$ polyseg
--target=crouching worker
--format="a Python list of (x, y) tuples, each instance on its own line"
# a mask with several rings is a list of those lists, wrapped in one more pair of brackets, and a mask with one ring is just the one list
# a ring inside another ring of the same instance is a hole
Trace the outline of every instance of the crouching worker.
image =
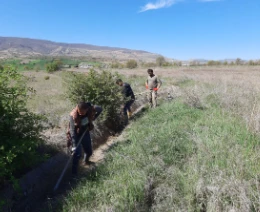
[(130, 118), (132, 114), (131, 108), (132, 103), (133, 104), (135, 100), (135, 96), (133, 91), (130, 85), (131, 84), (125, 83), (120, 79), (117, 79), (116, 84), (122, 87), (122, 93), (125, 101), (123, 106), (122, 107), (123, 113), (126, 117), (127, 114), (128, 118)]
[[(90, 131), (94, 129), (93, 121), (99, 116), (102, 111), (101, 107), (96, 105), (92, 106), (91, 103), (80, 102), (76, 107), (70, 114), (70, 118), (68, 136), (71, 140), (73, 158), (72, 169), (72, 174), (77, 174), (79, 161), (81, 156), (81, 145), (83, 148), (84, 152), (84, 156), (83, 163), (86, 164), (91, 164), (90, 160), (89, 159), (93, 152), (92, 148), (92, 144), (90, 135)], [(81, 142), (82, 143), (78, 145), (78, 143), (83, 135)]]

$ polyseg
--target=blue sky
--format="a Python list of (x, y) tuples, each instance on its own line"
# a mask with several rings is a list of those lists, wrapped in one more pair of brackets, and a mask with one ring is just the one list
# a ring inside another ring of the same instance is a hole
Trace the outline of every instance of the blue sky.
[(0, 36), (23, 37), (45, 39), (59, 42), (80, 43), (145, 50), (151, 52), (158, 53), (170, 58), (179, 59), (226, 59), (239, 57), (243, 59), (260, 59), (260, 0), (139, 0), (20, 0), (0, 0)]

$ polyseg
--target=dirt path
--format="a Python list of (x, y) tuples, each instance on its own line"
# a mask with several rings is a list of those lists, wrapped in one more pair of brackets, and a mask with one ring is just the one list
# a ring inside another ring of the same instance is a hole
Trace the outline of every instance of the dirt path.
[[(94, 171), (99, 164), (104, 160), (107, 150), (109, 150), (112, 146), (118, 142), (123, 140), (123, 136), (124, 129), (120, 134), (113, 136), (109, 136), (105, 143), (101, 145), (96, 149), (94, 150), (93, 154), (90, 159), (93, 163), (93, 165), (81, 165), (79, 175), (76, 179), (71, 177), (70, 171), (69, 171), (71, 167), (69, 167), (67, 173), (62, 180), (60, 185), (56, 192), (54, 193), (48, 193), (43, 200), (39, 200), (33, 204), (30, 205), (30, 210), (29, 207), (28, 207), (22, 211), (57, 211), (57, 209), (59, 202), (63, 200), (69, 193), (73, 188), (75, 188), (80, 181), (81, 180), (88, 177), (89, 174)], [(134, 119), (137, 115), (140, 116), (144, 109), (144, 105), (143, 105), (139, 107), (133, 112), (133, 117)], [(125, 129), (131, 127), (131, 120), (130, 122), (126, 127)]]
[[(99, 142), (100, 146), (97, 146), (92, 157), (90, 159), (93, 163), (93, 165), (87, 166), (80, 166), (80, 174), (76, 179), (71, 177), (71, 164), (62, 180), (59, 187), (55, 193), (52, 192), (55, 185), (63, 169), (69, 158), (66, 154), (62, 153), (56, 157), (51, 160), (48, 164), (40, 167), (36, 170), (33, 170), (34, 174), (27, 175), (23, 181), (26, 189), (26, 194), (20, 196), (15, 195), (18, 199), (11, 200), (10, 209), (3, 211), (27, 211), (25, 212), (34, 211), (56, 211), (57, 206), (70, 192), (74, 188), (75, 188), (82, 179), (87, 178), (90, 173), (95, 170), (98, 165), (102, 162), (105, 157), (106, 151), (119, 141), (123, 139), (123, 133), (111, 136), (111, 134), (106, 136), (102, 134)], [(144, 105), (146, 104), (146, 100), (141, 98), (136, 104), (138, 104), (134, 107), (133, 118), (134, 119), (138, 118), (143, 112)], [(131, 127), (131, 120), (129, 124), (126, 128)], [(164, 94), (161, 92), (161, 98), (164, 98)]]

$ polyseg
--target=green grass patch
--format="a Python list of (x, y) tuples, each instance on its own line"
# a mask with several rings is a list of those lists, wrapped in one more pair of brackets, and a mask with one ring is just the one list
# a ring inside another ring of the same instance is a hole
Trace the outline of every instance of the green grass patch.
[(14, 59), (2, 60), (0, 61), (0, 65), (5, 66), (10, 65), (16, 68), (17, 71), (37, 71), (44, 70), (46, 69), (46, 65), (54, 61), (59, 61), (59, 64), (61, 64), (61, 68), (63, 67), (72, 68), (77, 65), (78, 65), (82, 62), (93, 66), (94, 67), (100, 67), (103, 65), (99, 62), (93, 61), (89, 61), (78, 59), (65, 58), (59, 57), (55, 58), (47, 57), (48, 58), (28, 59), (23, 59), (25, 60), (19, 59)]
[(259, 138), (247, 131), (244, 123), (239, 119), (231, 116), (214, 105), (206, 110), (201, 110), (187, 106), (179, 101), (172, 103), (166, 103), (154, 110), (150, 110), (142, 117), (134, 122), (132, 127), (125, 132), (125, 142), (121, 142), (110, 149), (106, 156), (105, 162), (101, 165), (89, 176), (81, 181), (79, 185), (67, 196), (59, 210), (66, 211), (187, 211), (226, 211), (232, 208), (241, 211), (256, 211), (260, 210), (259, 199), (259, 169), (260, 165), (259, 154)]
[(180, 88), (191, 87), (189, 86), (194, 86), (196, 83), (194, 80), (186, 78), (182, 78), (184, 79), (177, 80), (174, 84), (175, 86), (179, 86)]

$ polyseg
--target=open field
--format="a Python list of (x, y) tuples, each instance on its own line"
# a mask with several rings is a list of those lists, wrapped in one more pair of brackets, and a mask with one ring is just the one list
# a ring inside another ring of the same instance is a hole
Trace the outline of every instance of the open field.
[[(162, 90), (166, 91), (171, 90), (171, 86), (174, 85), (182, 86), (187, 84), (189, 88), (187, 95), (196, 95), (200, 97), (211, 94), (222, 107), (230, 112), (243, 117), (249, 128), (255, 132), (259, 131), (260, 112), (259, 103), (260, 99), (259, 94), (260, 67), (244, 66), (233, 66), (231, 67), (213, 67), (161, 68), (154, 68), (155, 73), (162, 79), (163, 83)], [(64, 72), (58, 72), (54, 74), (48, 74), (42, 71), (38, 72), (24, 72), (24, 74), (30, 78), (28, 85), (33, 87), (36, 91), (36, 95), (29, 101), (28, 106), (31, 110), (38, 113), (45, 114), (50, 118), (50, 124), (53, 126), (65, 128), (64, 127), (67, 115), (73, 107), (68, 100), (65, 99), (64, 94), (64, 87), (62, 77)], [(141, 93), (145, 91), (144, 85), (147, 74), (145, 69), (138, 68), (138, 69), (120, 69), (111, 70), (120, 74), (121, 74), (122, 78), (131, 84), (135, 93)], [(88, 73), (87, 69), (75, 69), (75, 71), (84, 72)], [(48, 80), (45, 79), (46, 75), (50, 77)], [(192, 81), (189, 86), (189, 80), (193, 80)]]
[[(260, 211), (260, 196), (259, 177), (260, 160), (259, 125), (260, 118), (259, 109), (260, 98), (258, 82), (260, 75), (259, 68), (240, 67), (224, 68), (204, 67), (202, 68), (155, 69), (155, 73), (161, 77), (164, 84), (162, 88), (171, 93), (174, 98), (171, 102), (160, 101), (160, 106), (155, 110), (148, 111), (139, 119), (133, 121), (131, 127), (123, 135), (122, 143), (111, 148), (102, 164), (89, 176), (81, 180), (76, 188), (65, 197), (56, 211), (146, 211)], [(146, 75), (146, 70), (116, 70), (121, 74), (133, 85), (137, 92), (144, 90), (143, 81)]]
[[(260, 147), (259, 141), (260, 121), (260, 96), (258, 83), (260, 79), (260, 67), (244, 66), (204, 67), (154, 68), (155, 74), (159, 75), (163, 82), (159, 96), (168, 91), (174, 99), (171, 103), (160, 100), (160, 107), (153, 111), (148, 111), (139, 119), (133, 120), (131, 127), (123, 134), (124, 138), (120, 144), (109, 151), (102, 164), (89, 176), (85, 178), (67, 195), (63, 199), (59, 208), (53, 211), (74, 211), (91, 209), (91, 211), (104, 211), (108, 210), (117, 211), (189, 211), (193, 210), (204, 211), (258, 211), (260, 194), (259, 179), (260, 157), (259, 153)], [(47, 142), (61, 147), (64, 140), (68, 114), (74, 106), (64, 98), (63, 71), (52, 74), (41, 72), (24, 72), (30, 79), (27, 84), (36, 90), (36, 95), (32, 97), (28, 103), (29, 110), (46, 115), (49, 119), (49, 129), (44, 132), (48, 138)], [(146, 69), (116, 69), (123, 79), (131, 84), (135, 93), (140, 93), (145, 91), (144, 83), (147, 75)], [(76, 70), (88, 74), (87, 70)]]

